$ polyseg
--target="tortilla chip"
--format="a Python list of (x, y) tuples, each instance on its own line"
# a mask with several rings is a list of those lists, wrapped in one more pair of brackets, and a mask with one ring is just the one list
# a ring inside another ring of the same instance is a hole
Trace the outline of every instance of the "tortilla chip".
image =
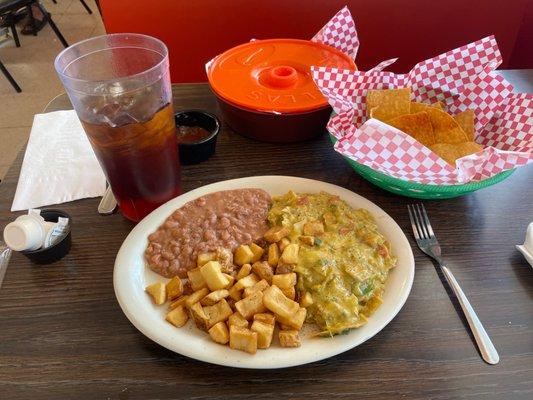
[(429, 106), (425, 111), (428, 113), (432, 124), (436, 143), (445, 143), (454, 144), (468, 141), (467, 136), (452, 116), (441, 110)]
[(373, 107), (370, 111), (369, 117), (372, 118), (377, 119), (381, 121), (385, 122), (388, 117), (389, 114), (388, 114), (387, 110), (383, 109), (383, 111), (378, 105), (377, 107)]
[(437, 102), (429, 105), (424, 103), (418, 102), (411, 102), (410, 105), (410, 114), (416, 113), (424, 111), (429, 107), (431, 107), (436, 108), (441, 110), (443, 109), (443, 105), (441, 102)]
[(436, 143), (432, 125), (428, 113), (423, 111), (415, 114), (408, 114), (397, 117), (386, 122), (388, 124), (406, 133), (425, 146), (428, 147)]
[[(368, 90), (366, 97), (367, 116), (372, 117), (371, 114), (376, 118), (385, 121), (405, 114), (409, 114), (410, 110), (410, 98), (411, 88), (404, 88), (402, 89)], [(379, 107), (379, 113), (372, 108)]]
[(474, 125), (475, 115), (473, 110), (469, 109), (453, 116), (455, 120), (468, 137), (468, 140), (473, 142), (475, 139), (475, 132)]
[(479, 152), (484, 148), (480, 145), (474, 142), (469, 141), (469, 142), (458, 143), (456, 144), (443, 143), (439, 143), (429, 146), (430, 150), (439, 155), (440, 157), (453, 166), (455, 166), (456, 160), (462, 157)]
[(458, 156), (457, 158), (459, 158), (472, 154), (476, 153), (482, 150), (483, 150), (484, 147), (475, 142), (471, 141), (467, 141), (469, 142), (460, 143), (455, 145), (456, 147), (456, 152)]
[(422, 112), (426, 110), (428, 106), (426, 104), (418, 102), (411, 102), (410, 105), (410, 113), (412, 114)]
[(457, 151), (456, 147), (452, 144), (444, 143), (437, 143), (429, 147), (432, 151), (438, 155), (448, 163), (453, 166), (455, 166), (455, 161), (458, 157), (457, 156)]

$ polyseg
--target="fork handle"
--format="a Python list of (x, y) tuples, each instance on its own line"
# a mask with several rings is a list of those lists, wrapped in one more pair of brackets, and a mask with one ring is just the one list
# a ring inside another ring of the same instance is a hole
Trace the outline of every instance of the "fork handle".
[(497, 364), (499, 361), (499, 355), (490, 338), (463, 291), (452, 273), (445, 265), (441, 265), (441, 268), (448, 282), (459, 301), (460, 305), (469, 325), (482, 356), (485, 361), (490, 364)]

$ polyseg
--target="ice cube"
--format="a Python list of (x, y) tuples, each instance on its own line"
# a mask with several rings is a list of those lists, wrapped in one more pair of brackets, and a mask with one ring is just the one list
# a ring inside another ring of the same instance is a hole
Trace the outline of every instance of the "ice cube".
[(110, 102), (99, 108), (95, 107), (93, 109), (93, 114), (96, 114), (98, 120), (109, 125), (111, 127), (117, 127), (122, 126), (128, 124), (141, 122), (124, 109), (123, 105), (117, 102)]

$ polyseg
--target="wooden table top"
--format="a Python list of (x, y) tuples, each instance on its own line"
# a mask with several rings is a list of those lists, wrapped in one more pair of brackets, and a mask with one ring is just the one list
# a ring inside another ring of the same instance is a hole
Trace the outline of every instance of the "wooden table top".
[[(304, 143), (281, 145), (261, 143), (246, 139), (224, 127), (219, 139), (216, 156), (202, 164), (182, 168), (184, 190), (188, 191), (211, 182), (253, 175), (278, 174), (312, 178), (343, 186), (375, 202), (394, 218), (409, 238), (416, 260), (416, 273), (411, 294), (397, 317), (376, 336), (360, 346), (330, 359), (290, 369), (263, 371), (234, 369), (206, 364), (171, 352), (151, 341), (134, 328), (122, 312), (115, 298), (112, 281), (114, 258), (121, 244), (133, 226), (119, 214), (103, 217), (97, 214), (98, 199), (87, 199), (59, 205), (73, 217), (72, 250), (63, 260), (49, 266), (35, 266), (18, 253), (13, 255), (0, 292), (0, 399), (144, 399), (153, 398), (236, 399), (277, 398), (334, 399), (533, 399), (533, 270), (513, 246), (523, 241), (527, 224), (533, 220), (533, 166), (522, 168), (501, 183), (457, 199), (424, 202), (446, 259), (492, 339), (501, 357), (499, 365), (491, 366), (483, 362), (432, 263), (416, 246), (411, 234), (406, 206), (414, 201), (388, 193), (360, 178), (333, 149), (325, 136)], [(214, 97), (206, 84), (174, 85), (175, 109), (200, 108), (219, 114)], [(15, 218), (10, 209), (23, 157), (21, 153), (0, 186), (0, 228)], [(521, 91), (533, 92), (533, 71), (505, 71), (505, 75)], [(52, 102), (46, 111), (69, 108), (68, 100), (63, 95)]]

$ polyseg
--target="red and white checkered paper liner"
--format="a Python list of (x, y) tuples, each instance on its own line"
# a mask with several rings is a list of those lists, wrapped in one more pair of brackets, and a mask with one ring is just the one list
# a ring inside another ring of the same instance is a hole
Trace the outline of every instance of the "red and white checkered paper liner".
[(334, 47), (355, 59), (359, 46), (359, 42), (354, 20), (348, 8), (344, 7), (310, 40), (312, 41), (322, 43)]
[[(426, 184), (458, 184), (485, 179), (501, 172), (533, 162), (533, 94), (513, 93), (512, 84), (493, 72), (501, 62), (501, 56), (494, 37), (490, 36), (417, 64), (408, 74), (396, 74), (382, 70), (397, 60), (385, 60), (369, 71), (352, 71), (322, 67), (313, 67), (312, 71), (315, 82), (337, 114), (328, 122), (328, 129), (339, 140), (335, 146), (336, 151), (366, 166), (396, 178)], [(443, 102), (450, 113), (455, 114), (470, 108), (475, 110), (476, 141), (487, 147), (483, 151), (457, 160), (457, 168), (453, 168), (437, 155), (406, 134), (382, 122), (366, 118), (366, 92), (371, 89), (385, 89), (411, 86), (412, 100), (426, 103)]]

